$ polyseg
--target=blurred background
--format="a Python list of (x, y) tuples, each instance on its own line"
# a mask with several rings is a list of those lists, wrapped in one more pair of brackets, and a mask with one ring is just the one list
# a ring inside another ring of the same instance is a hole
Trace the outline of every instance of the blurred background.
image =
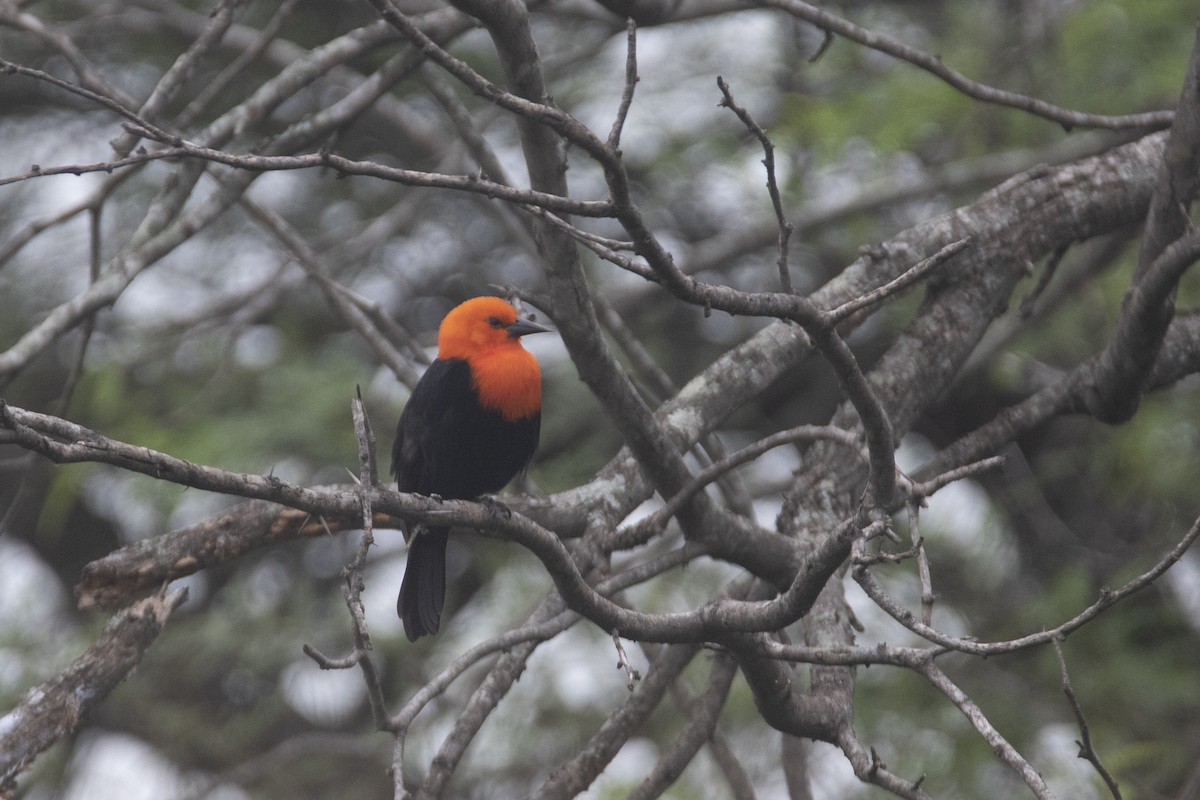
[[(776, 12), (678, 3), (668, 22), (638, 31), (639, 82), (622, 143), (644, 213), (684, 270), (745, 289), (775, 289), (776, 232), (757, 142), (719, 101), (717, 74), (771, 134), (792, 235), (792, 278), (803, 292), (821, 286), (867, 247), (974, 198), (1018, 171), (1109, 148), (1120, 135), (1070, 131), (1015, 111), (979, 104), (913, 67), (839, 39), (818, 58), (823, 34)], [(13, 405), (63, 416), (108, 436), (199, 463), (312, 485), (346, 484), (358, 469), (348, 403), (360, 384), (384, 453), (409, 389), (343, 319), (297, 260), (245, 208), (231, 208), (165, 254), (104, 309), (0, 380), (0, 395)], [(340, 587), (356, 534), (278, 546), (188, 579), (189, 598), (138, 668), (76, 736), (45, 753), (19, 782), (19, 798), (390, 797), (391, 737), (374, 732), (358, 672), (322, 672), (300, 651), (304, 642), (335, 655), (352, 644)], [(948, 488), (932, 501), (921, 530), (931, 545), (940, 629), (998, 640), (1056, 625), (1157, 559), (1185, 531), (1196, 511), (1197, 384), (1191, 379), (1149, 400), (1132, 423), (1112, 429), (1082, 418), (1061, 418), (1009, 449), (1004, 470)], [(310, 245), (325, 275), (378, 307), (407, 331), (416, 368), (446, 310), (467, 297), (517, 286), (535, 299), (543, 281), (533, 244), (499, 201), (311, 169), (259, 175), (245, 195), (282, 219)], [(859, 24), (931, 53), (977, 80), (1089, 112), (1121, 114), (1171, 107), (1177, 99), (1193, 37), (1196, 6), (1182, 0), (863, 1), (825, 4)], [(93, 463), (58, 467), (14, 447), (0, 447), (0, 712), (61, 669), (97, 636), (105, 618), (75, 611), (72, 590), (83, 565), (125, 543), (199, 522), (235, 502)], [(1066, 654), (1097, 745), (1131, 798), (1200, 797), (1200, 560), (1190, 554), (1155, 585), (1070, 638)], [(154, 161), (132, 169), (31, 179), (0, 186), (0, 349), (8, 349), (123, 249), (180, 165)], [(1097, 351), (1109, 332), (1136, 258), (1138, 230), (1120, 230), (1072, 249), (1027, 316), (1014, 307), (963, 377), (901, 446), (901, 466), (911, 466)], [(607, 634), (582, 624), (546, 645), (469, 753), (456, 797), (518, 797), (591, 734), (626, 692)], [(149, 0), (101, 4), (52, 0), (8, 6), (0, 16), (0, 57), (74, 81), (90, 74), (137, 107), (209, 23), (214, 4)], [(364, 597), (389, 700), (398, 704), (466, 646), (524, 619), (551, 585), (538, 561), (518, 547), (471, 535), (455, 537), (450, 555), (452, 619), (437, 640), (405, 643), (393, 606), (405, 562), (398, 532), (379, 531)], [(367, 2), (244, 2), (221, 44), (203, 57), (160, 117), (189, 136), (241, 105), (259, 87), (350, 31), (379, 24)], [(895, 770), (920, 765), (935, 796), (987, 798), (1019, 791), (982, 740), (917, 677), (880, 668), (859, 671), (856, 727)], [(418, 171), (478, 173), (435, 94), (443, 90), (465, 105), (514, 182), (527, 182), (512, 121), (439, 77), (423, 73), (396, 84), (331, 135), (305, 146)], [(956, 679), (1067, 800), (1105, 796), (1090, 767), (1075, 758), (1078, 732), (1062, 699), (1054, 653), (1043, 649), (977, 663)], [(599, 5), (581, 1), (529, 3), (553, 100), (605, 135), (624, 88), (625, 22)], [(0, 75), (0, 178), (43, 167), (107, 161), (122, 131), (113, 113), (39, 81)], [(674, 304), (663, 291), (601, 262), (589, 264), (593, 284), (677, 386), (766, 323)], [(622, 444), (554, 336), (528, 339), (546, 375), (542, 444), (524, 488), (549, 493), (586, 483)], [(241, 153), (328, 110), (400, 50), (394, 36), (321, 71), (225, 145)], [(722, 433), (732, 447), (793, 424), (826, 422), (839, 399), (831, 373), (813, 357), (729, 419)], [(720, 726), (762, 798), (786, 796), (778, 742), (738, 680)], [(665, 714), (620, 754), (586, 797), (624, 797), (676, 734), (680, 719)], [(701, 603), (734, 573), (720, 564), (703, 564), (629, 594), (637, 607), (679, 609)], [(471, 672), (419, 719), (405, 751), (414, 771), (429, 763), (472, 684)], [(759, 519), (770, 527), (799, 455), (785, 448), (745, 470)], [(872, 798), (831, 746), (808, 750), (814, 797)], [(916, 309), (913, 296), (874, 316), (850, 341), (867, 365)], [(470, 27), (446, 33), (451, 52), (501, 81), (488, 36)], [(910, 639), (849, 585), (848, 595), (867, 628), (863, 642)], [(667, 797), (709, 797), (717, 767), (699, 757)], [(602, 176), (578, 157), (569, 176), (576, 198), (604, 198)], [(907, 569), (881, 572), (891, 591), (916, 605), (916, 585)], [(193, 205), (220, 192), (207, 176), (195, 185)], [(610, 224), (587, 222), (599, 234), (620, 236)], [(663, 388), (640, 376), (649, 397)], [(399, 3), (414, 14), (437, 7)]]

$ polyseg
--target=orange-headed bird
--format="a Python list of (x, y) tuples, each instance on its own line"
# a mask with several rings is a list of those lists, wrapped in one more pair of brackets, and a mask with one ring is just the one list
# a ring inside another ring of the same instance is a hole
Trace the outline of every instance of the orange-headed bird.
[[(452, 309), (439, 325), (438, 356), (418, 382), (399, 420), (392, 456), (392, 472), (401, 491), (440, 496), (445, 499), (470, 499), (501, 489), (528, 464), (536, 448), (540, 430), (541, 380), (538, 362), (520, 343), (522, 335), (549, 330), (519, 315), (514, 307), (501, 298), (487, 296), (473, 298)], [(447, 528), (419, 528), (409, 542), (408, 558), (397, 606), (409, 641), (438, 632), (444, 601)]]

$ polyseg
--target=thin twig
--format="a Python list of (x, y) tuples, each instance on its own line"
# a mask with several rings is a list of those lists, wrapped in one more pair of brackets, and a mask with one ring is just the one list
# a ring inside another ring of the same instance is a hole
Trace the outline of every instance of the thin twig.
[(928, 557), (920, 531), (920, 503), (911, 500), (907, 507), (911, 540), (916, 553), (920, 586), (920, 598), (922, 621), (927, 625), (932, 625), (933, 610), (936, 597), (933, 591), (931, 573)]
[(933, 686), (944, 694), (963, 714), (984, 739), (1001, 761), (1013, 769), (1040, 800), (1053, 800), (1054, 795), (1036, 769), (1002, 736), (975, 702), (938, 667), (929, 661), (917, 670)]
[[(411, 344), (411, 336), (392, 320), (383, 321), (388, 316), (369, 311), (373, 305), (354, 294), (329, 277), (329, 270), (319, 255), (296, 229), (277, 213), (244, 195), (240, 202), (250, 215), (282, 244), (308, 276), (321, 290), (333, 308), (371, 347), (379, 359), (386, 364), (403, 384), (411, 388), (416, 385), (420, 372), (413, 366), (413, 359), (405, 357), (394, 343), (382, 334), (380, 327), (386, 324), (389, 334), (400, 334), (401, 343)], [(411, 352), (419, 349), (409, 347)]]
[(636, 33), (637, 28), (635, 20), (631, 17), (626, 21), (627, 39), (627, 48), (625, 78), (625, 84), (618, 110), (607, 140), (608, 146), (615, 151), (619, 150), (621, 134), (634, 96), (635, 87), (639, 80), (637, 66)]
[[(583, 618), (580, 614), (566, 609), (560, 597), (553, 590), (523, 625), (479, 643), (461, 654), (412, 696), (392, 718), (396, 729), (405, 730), (421, 710), (470, 668), (486, 657), (527, 642), (540, 642), (549, 640), (571, 627)], [(609, 596), (692, 562), (707, 551), (702, 546), (689, 544), (678, 549), (629, 567), (597, 583), (594, 588), (600, 595)], [(547, 616), (543, 609), (553, 609), (554, 613)]]
[(909, 497), (921, 501), (931, 496), (943, 487), (949, 484), (1001, 466), (1006, 462), (1004, 456), (992, 456), (949, 470), (923, 482), (906, 482), (905, 487)]
[[(247, 0), (220, 0), (218, 7), (210, 14), (202, 31), (172, 63), (159, 79), (147, 98), (138, 110), (138, 116), (144, 120), (157, 120), (162, 116), (169, 103), (185, 88), (201, 59), (219, 44), (233, 21), (234, 16)], [(124, 135), (111, 143), (116, 153), (122, 156), (127, 155), (135, 146), (137, 138), (127, 127)]]
[(971, 241), (968, 237), (945, 245), (932, 255), (916, 264), (892, 280), (879, 287), (849, 300), (827, 313), (829, 318), (837, 323), (863, 309), (874, 305), (908, 288), (948, 261), (954, 256), (971, 245)]
[(85, 88), (104, 96), (109, 97), (121, 104), (131, 108), (135, 101), (121, 90), (110, 83), (97, 71), (83, 51), (69, 36), (51, 27), (34, 15), (20, 10), (27, 3), (17, 2), (0, 2), (0, 25), (26, 31), (49, 45), (65, 58), (75, 72), (81, 85)]
[(1054, 638), (1052, 642), (1059, 665), (1063, 691), (1070, 704), (1080, 730), (1081, 739), (1076, 742), (1079, 748), (1078, 757), (1087, 760), (1093, 766), (1104, 781), (1115, 800), (1122, 800), (1122, 796), (1117, 782), (1103, 764), (1092, 742), (1089, 728), (1080, 703), (1071, 684), (1063, 650), (1061, 638)]
[(789, 294), (794, 292), (788, 265), (788, 248), (793, 226), (785, 217), (776, 176), (774, 146), (767, 133), (748, 111), (734, 100), (728, 85), (722, 76), (717, 76), (717, 84), (724, 98), (720, 105), (730, 108), (734, 113), (759, 141), (764, 153), (763, 164), (766, 171), (768, 192), (772, 203), (779, 232), (777, 244), (778, 253), (777, 262), (781, 291)]
[(355, 649), (347, 656), (340, 658), (328, 656), (310, 644), (304, 643), (301, 650), (323, 670), (336, 670), (349, 669), (359, 664), (362, 659), (366, 654), (364, 650)]
[(372, 647), (361, 596), (364, 586), (363, 575), (370, 549), (374, 542), (373, 531), (372, 489), (377, 484), (377, 471), (375, 457), (375, 438), (364, 408), (360, 388), (351, 404), (360, 465), (358, 492), (361, 506), (362, 536), (354, 557), (343, 571), (344, 583), (343, 596), (351, 618), (354, 647), (348, 656), (341, 658), (330, 658), (306, 643), (302, 650), (323, 669), (346, 669), (358, 666), (363, 674), (370, 706), (376, 726), (379, 730), (392, 731), (394, 727), (386, 708), (379, 671), (370, 654)]
[(96, 103), (130, 121), (143, 129), (165, 138), (169, 137), (168, 133), (111, 98), (99, 93), (63, 80), (43, 71), (0, 59), (0, 74), (19, 74), (39, 80)]
[(822, 29), (823, 36), (822, 41), (816, 50), (807, 60), (808, 63), (813, 64), (817, 63), (827, 51), (834, 41), (834, 35), (829, 29)]
[(554, 798), (576, 797), (591, 785), (600, 772), (633, 735), (639, 726), (660, 703), (673, 683), (700, 650), (697, 644), (677, 644), (662, 648), (651, 665), (646, 677), (615, 711), (611, 713), (594, 736), (570, 758), (554, 769), (544, 783), (530, 795), (531, 800), (547, 800)]
[(918, 67), (934, 75), (968, 96), (980, 101), (1021, 110), (1058, 123), (1068, 130), (1078, 127), (1119, 130), (1132, 129), (1161, 129), (1171, 124), (1175, 112), (1169, 110), (1122, 116), (1109, 116), (1085, 113), (1059, 107), (1041, 100), (979, 83), (946, 66), (939, 57), (909, 46), (887, 35), (871, 31), (834, 14), (799, 0), (759, 0), (763, 5), (775, 7), (828, 33), (836, 34), (869, 48), (882, 52)]
[(207, 82), (195, 95), (173, 122), (177, 130), (185, 130), (194, 122), (208, 105), (225, 89), (239, 79), (243, 71), (266, 50), (279, 34), (283, 26), (298, 4), (300, 0), (282, 0), (270, 18), (256, 34), (253, 42), (246, 48), (216, 76)]
[(628, 794), (626, 800), (654, 800), (662, 796), (692, 762), (701, 747), (716, 738), (718, 717), (727, 700), (732, 683), (738, 672), (737, 661), (728, 654), (719, 654), (713, 660), (707, 684), (699, 696), (693, 698), (682, 680), (675, 680), (670, 689), (670, 694), (687, 722), (641, 783)]
[(439, 174), (391, 167), (375, 162), (350, 159), (325, 151), (303, 155), (273, 155), (239, 154), (201, 145), (137, 125), (125, 126), (139, 135), (161, 142), (167, 146), (152, 157), (161, 158), (195, 158), (255, 172), (328, 168), (344, 175), (370, 176), (410, 186), (453, 189), (479, 194), (492, 199), (500, 199), (544, 208), (551, 211), (590, 217), (611, 216), (611, 204), (605, 201), (576, 200), (531, 190), (518, 189), (474, 176)]
[(922, 622), (884, 591), (865, 566), (859, 565), (852, 570), (853, 577), (871, 599), (898, 622), (921, 637), (949, 649), (973, 655), (988, 656), (1019, 651), (1051, 642), (1057, 638), (1064, 638), (1109, 608), (1152, 583), (1181, 558), (1200, 535), (1200, 518), (1196, 519), (1183, 538), (1150, 569), (1115, 590), (1105, 588), (1101, 590), (1099, 598), (1080, 613), (1051, 629), (1010, 640), (986, 643), (945, 634)]
[(774, 433), (727, 456), (694, 475), (682, 489), (652, 514), (631, 525), (618, 530), (613, 540), (616, 547), (622, 549), (643, 543), (664, 528), (669, 521), (690, 498), (727, 472), (751, 461), (774, 448), (801, 441), (826, 440), (838, 443), (861, 452), (861, 442), (853, 433), (833, 426), (802, 425)]

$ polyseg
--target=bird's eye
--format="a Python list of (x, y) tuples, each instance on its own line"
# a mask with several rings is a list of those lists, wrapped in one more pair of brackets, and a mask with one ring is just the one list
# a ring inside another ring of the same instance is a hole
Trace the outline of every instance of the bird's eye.
[(502, 320), (499, 317), (493, 316), (488, 319), (489, 325), (495, 328), (500, 328), (505, 326)]

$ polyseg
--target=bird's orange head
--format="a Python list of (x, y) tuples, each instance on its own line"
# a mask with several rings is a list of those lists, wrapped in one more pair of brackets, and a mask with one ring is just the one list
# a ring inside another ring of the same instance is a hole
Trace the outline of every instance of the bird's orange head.
[(440, 324), (438, 336), (439, 359), (462, 359), (470, 365), (474, 384), (482, 406), (499, 412), (509, 421), (528, 418), (540, 411), (541, 393), (540, 369), (536, 360), (521, 344), (520, 337), (530, 333), (543, 332), (549, 329), (519, 315), (512, 305), (499, 297), (483, 296), (465, 301), (450, 311)]

